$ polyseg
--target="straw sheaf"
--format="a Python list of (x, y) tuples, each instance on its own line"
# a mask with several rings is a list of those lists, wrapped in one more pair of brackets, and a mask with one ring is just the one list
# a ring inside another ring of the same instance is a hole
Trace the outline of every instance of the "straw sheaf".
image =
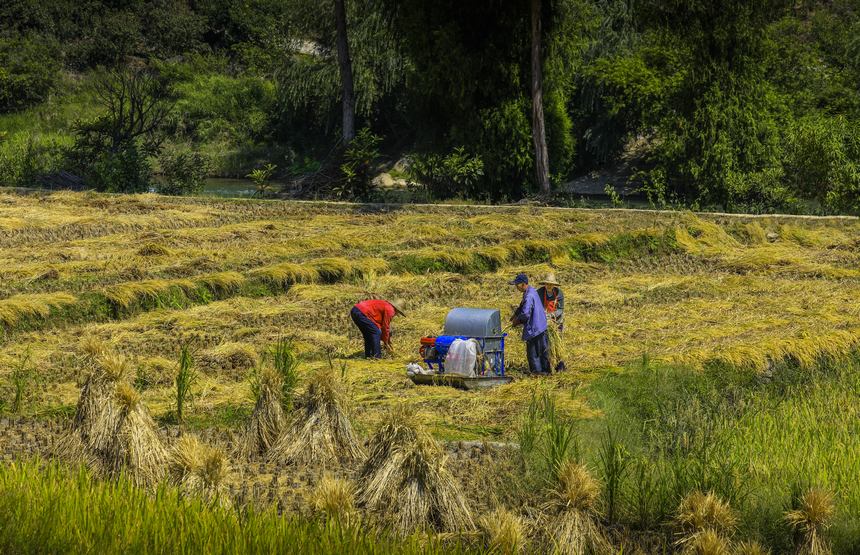
[(371, 440), (369, 455), (360, 472), (358, 498), (360, 505), (373, 512), (400, 532), (406, 534), (417, 530), (430, 528), (440, 531), (473, 530), (474, 526), (473, 518), (459, 487), (445, 467), (445, 456), (436, 441), (414, 423), (412, 414), (398, 409), (388, 417)]
[(289, 429), (280, 437), (272, 448), (270, 458), (291, 463), (310, 463), (324, 467), (339, 464), (347, 465), (359, 460), (364, 454), (350, 422), (347, 405), (347, 400), (341, 383), (332, 369), (322, 369), (315, 372), (309, 380), (309, 386), (299, 402), (300, 408), (297, 412)]

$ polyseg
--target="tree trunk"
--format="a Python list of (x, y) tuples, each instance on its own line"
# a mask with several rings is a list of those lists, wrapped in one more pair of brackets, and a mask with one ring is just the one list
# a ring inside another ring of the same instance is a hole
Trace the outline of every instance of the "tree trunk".
[(343, 108), (343, 140), (345, 146), (355, 137), (355, 106), (352, 69), (347, 34), (347, 22), (345, 4), (345, 0), (334, 0), (334, 4), (337, 34), (337, 49), (339, 68), (342, 84)]
[(531, 22), (532, 34), (531, 57), (532, 89), (532, 130), (535, 149), (535, 163), (536, 179), (542, 194), (548, 195), (550, 191), (548, 156), (545, 131), (542, 95), (541, 25), (542, 0), (531, 0)]

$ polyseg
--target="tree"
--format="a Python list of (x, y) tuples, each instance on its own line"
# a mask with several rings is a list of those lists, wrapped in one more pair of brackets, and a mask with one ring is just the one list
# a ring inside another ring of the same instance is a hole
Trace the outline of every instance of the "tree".
[(337, 37), (337, 54), (342, 86), (343, 123), (342, 134), (344, 144), (348, 144), (355, 137), (355, 103), (353, 86), (352, 63), (350, 57), (347, 30), (346, 10), (344, 0), (334, 0), (334, 7)]
[(543, 105), (542, 65), (541, 46), (541, 34), (542, 0), (531, 0), (531, 85), (532, 107), (532, 132), (535, 149), (535, 165), (536, 181), (542, 193), (547, 196), (550, 191), (548, 154), (545, 129)]

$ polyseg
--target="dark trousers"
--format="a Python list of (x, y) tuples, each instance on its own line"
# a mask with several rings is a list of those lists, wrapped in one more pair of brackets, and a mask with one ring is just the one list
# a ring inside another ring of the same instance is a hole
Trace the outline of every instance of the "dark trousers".
[(530, 373), (550, 373), (550, 367), (548, 341), (546, 331), (526, 341), (526, 350)]
[(353, 321), (363, 335), (365, 358), (381, 358), (381, 337), (382, 333), (380, 328), (370, 319), (357, 308), (353, 307), (351, 311), (351, 316)]

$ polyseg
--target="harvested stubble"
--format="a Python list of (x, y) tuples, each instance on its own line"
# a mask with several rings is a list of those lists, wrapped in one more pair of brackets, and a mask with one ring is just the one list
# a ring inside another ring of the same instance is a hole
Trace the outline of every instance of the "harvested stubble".
[(339, 464), (347, 465), (356, 462), (364, 455), (349, 418), (348, 403), (342, 384), (332, 368), (318, 369), (310, 378), (308, 388), (298, 403), (299, 407), (289, 428), (278, 440), (272, 448), (269, 456), (273, 460), (291, 463), (310, 463), (324, 467)]
[(596, 504), (600, 493), (600, 485), (583, 465), (568, 460), (558, 470), (558, 483), (551, 493), (551, 497), (545, 508), (549, 514), (551, 539), (557, 553), (568, 555), (590, 554), (595, 555), (608, 554), (614, 552), (599, 522), (599, 512)]
[(461, 531), (474, 529), (473, 518), (459, 487), (445, 466), (445, 455), (436, 441), (416, 425), (413, 416), (400, 409), (391, 413), (370, 441), (369, 455), (360, 472), (358, 500), (360, 505), (375, 513), (401, 533), (406, 534), (419, 530), (434, 529), (438, 531)]
[(225, 506), (229, 506), (229, 499), (226, 494), (225, 481), (230, 470), (226, 455), (219, 449), (203, 444), (198, 438), (192, 435), (183, 435), (171, 449), (171, 459), (169, 468), (171, 480), (183, 492), (190, 495), (198, 496), (210, 503)]
[(265, 455), (274, 446), (285, 427), (286, 420), (282, 406), (282, 382), (280, 376), (268, 366), (264, 366), (257, 373), (255, 388), (256, 403), (240, 447), (241, 453), (247, 456), (252, 455)]

